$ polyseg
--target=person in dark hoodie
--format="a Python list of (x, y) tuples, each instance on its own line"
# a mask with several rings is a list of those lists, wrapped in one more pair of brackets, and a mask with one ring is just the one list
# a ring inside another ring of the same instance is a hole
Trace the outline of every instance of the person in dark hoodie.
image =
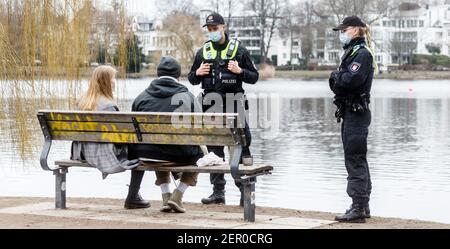
[[(181, 67), (177, 60), (171, 57), (163, 57), (157, 69), (158, 79), (154, 80), (148, 88), (136, 98), (132, 106), (132, 112), (181, 112), (201, 112), (201, 107), (194, 96), (186, 87), (179, 83), (179, 79), (181, 74)], [(179, 163), (194, 164), (204, 155), (200, 146), (161, 145), (143, 144), (135, 145), (129, 147), (129, 155), (130, 159), (147, 158), (170, 161)], [(185, 173), (181, 174), (181, 182), (171, 195), (170, 189), (170, 173), (166, 172), (156, 172), (156, 185), (160, 186), (162, 193), (163, 205), (160, 210), (162, 212), (171, 212), (172, 210), (179, 213), (183, 213), (187, 210), (183, 207), (182, 198), (184, 193), (189, 186), (196, 186), (198, 173)], [(175, 99), (183, 101), (173, 101)], [(174, 105), (173, 102), (180, 103)]]

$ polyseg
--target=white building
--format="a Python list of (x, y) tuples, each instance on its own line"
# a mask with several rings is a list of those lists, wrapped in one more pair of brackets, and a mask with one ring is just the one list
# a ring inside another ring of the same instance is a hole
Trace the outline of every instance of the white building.
[[(442, 4), (433, 6), (404, 3), (397, 9), (392, 11), (371, 25), (377, 62), (382, 70), (386, 70), (388, 66), (404, 65), (411, 62), (412, 54), (432, 54), (431, 47), (440, 50), (440, 54), (450, 56), (450, 4)], [(332, 16), (314, 16), (318, 28), (313, 34), (312, 55), (311, 61), (319, 65), (332, 67), (338, 65), (343, 51), (338, 39), (337, 33), (332, 31), (328, 24), (338, 22)], [(153, 56), (171, 55), (178, 58), (175, 39), (169, 34), (162, 31), (162, 23), (143, 18), (137, 17), (133, 20), (133, 28), (141, 41), (144, 53)], [(233, 16), (229, 22), (230, 37), (239, 39), (249, 52), (257, 65), (260, 61), (261, 40), (260, 19), (250, 12), (244, 12), (239, 16)], [(299, 64), (303, 56), (301, 50), (301, 39), (295, 33), (291, 36), (289, 30), (277, 29), (273, 35), (267, 57), (271, 62), (278, 66), (284, 66), (292, 64)], [(200, 10), (201, 25), (211, 12), (210, 10)], [(269, 43), (266, 36), (265, 44)], [(205, 40), (207, 34), (205, 30)]]
[(295, 32), (291, 32), (282, 29), (275, 33), (271, 43), (268, 56), (274, 64), (274, 65), (279, 66), (294, 65), (298, 65), (302, 56), (301, 49), (301, 41), (299, 36)]
[(142, 51), (145, 55), (154, 58), (158, 58), (162, 56), (173, 56), (177, 58), (176, 38), (169, 33), (162, 30), (162, 21), (151, 20), (148, 18), (138, 16), (133, 18), (131, 24), (132, 30), (136, 35), (141, 43)]
[[(230, 37), (239, 39), (249, 52), (256, 64), (260, 64), (261, 50), (261, 37), (260, 18), (254, 15), (254, 13), (247, 11), (238, 16), (232, 16), (228, 23), (229, 23), (229, 33)], [(300, 40), (295, 34), (291, 39), (289, 31), (276, 30), (273, 35), (267, 57), (270, 61), (278, 66), (281, 66), (290, 64), (292, 55), (292, 60), (294, 64), (298, 64), (301, 57)], [(201, 10), (201, 17), (202, 23), (212, 11), (210, 10)], [(266, 35), (265, 44), (268, 44), (268, 35)], [(292, 54), (291, 52), (291, 40), (292, 42)]]
[(237, 38), (242, 44), (242, 45), (246, 47), (253, 59), (259, 63), (260, 52), (261, 46), (261, 32), (259, 27), (260, 25), (260, 21), (257, 17), (241, 16), (233, 16), (229, 22), (229, 32), (230, 38)]
[(450, 55), (449, 51), (450, 19), (450, 4), (433, 6), (421, 6), (414, 4), (402, 4), (399, 9), (389, 14), (388, 17), (383, 18), (373, 25), (373, 31), (377, 56), (377, 62), (383, 66), (403, 64), (410, 62), (412, 54), (432, 54), (430, 47), (438, 47), (443, 55)]
[[(377, 62), (382, 70), (386, 70), (388, 66), (394, 66), (403, 65), (411, 62), (411, 58), (413, 54), (423, 54), (428, 55), (432, 54), (431, 47), (440, 49), (440, 54), (450, 56), (450, 4), (444, 4), (433, 6), (426, 5), (422, 6), (416, 4), (402, 3), (398, 9), (392, 11), (382, 18), (371, 25)], [(327, 65), (337, 64), (342, 50), (339, 45), (335, 43), (337, 35), (331, 31), (326, 30), (325, 35), (320, 38), (325, 40), (324, 45), (317, 41), (318, 46), (314, 49), (314, 53), (322, 64)]]

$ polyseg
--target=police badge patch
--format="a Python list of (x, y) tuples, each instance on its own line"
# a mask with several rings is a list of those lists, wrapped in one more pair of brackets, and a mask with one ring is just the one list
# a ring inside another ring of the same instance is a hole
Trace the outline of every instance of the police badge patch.
[(358, 72), (361, 66), (361, 64), (356, 62), (353, 62), (350, 66), (350, 71), (354, 73)]

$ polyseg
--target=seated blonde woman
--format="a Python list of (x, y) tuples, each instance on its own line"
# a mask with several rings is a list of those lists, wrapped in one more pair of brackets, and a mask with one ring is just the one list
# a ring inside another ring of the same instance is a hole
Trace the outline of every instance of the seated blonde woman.
[[(95, 167), (103, 173), (103, 178), (110, 174), (114, 174), (119, 173), (136, 168), (139, 164), (139, 160), (128, 160), (128, 146), (103, 143), (88, 143), (74, 142), (72, 146), (72, 160), (86, 160), (91, 166)], [(89, 84), (88, 91), (82, 95), (78, 102), (78, 108), (82, 111), (108, 111), (112, 112), (119, 111), (119, 109), (114, 101), (113, 90), (115, 87), (115, 76), (117, 72), (113, 67), (107, 66), (100, 66), (95, 69)], [(150, 207), (150, 203), (142, 199), (139, 193), (141, 183), (144, 173), (139, 171), (132, 171), (128, 195), (125, 202), (125, 208), (129, 209), (146, 208)]]

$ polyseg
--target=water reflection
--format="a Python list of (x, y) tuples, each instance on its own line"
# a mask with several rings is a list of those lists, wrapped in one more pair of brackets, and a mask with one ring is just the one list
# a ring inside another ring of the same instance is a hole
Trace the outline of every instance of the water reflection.
[[(378, 81), (374, 86), (374, 97), (371, 105), (373, 116), (369, 139), (369, 160), (374, 184), (372, 207), (374, 215), (431, 220), (450, 223), (450, 129), (450, 97), (447, 82), (406, 82)], [(251, 93), (280, 93), (280, 131), (276, 137), (267, 139), (262, 129), (254, 129), (252, 149), (256, 162), (276, 166), (272, 176), (261, 177), (257, 186), (257, 205), (310, 210), (340, 212), (348, 206), (350, 200), (346, 195), (346, 174), (340, 137), (340, 127), (334, 119), (334, 107), (325, 82), (268, 81), (249, 88)], [(0, 164), (12, 166), (1, 167), (0, 176), (0, 195), (37, 196), (52, 196), (53, 182), (51, 174), (41, 171), (38, 165), (37, 156), (21, 165), (9, 141), (5, 140), (0, 145)], [(100, 176), (89, 170), (73, 169), (69, 175), (68, 187), (70, 196), (121, 198), (125, 196), (129, 174), (115, 175), (106, 181), (100, 182)], [(125, 94), (119, 104), (122, 110), (129, 110), (133, 97), (145, 89), (150, 81), (128, 81)], [(200, 198), (208, 194), (210, 190), (208, 175), (201, 175), (198, 188), (190, 190), (186, 197), (188, 201), (199, 202)], [(153, 186), (154, 178), (153, 173), (148, 173), (144, 185), (144, 196), (154, 199), (159, 199), (159, 189)], [(54, 148), (51, 160), (68, 157), (68, 143), (57, 143)], [(239, 194), (233, 184), (227, 184), (228, 203), (237, 205)], [(37, 140), (42, 139), (39, 129), (36, 129)], [(2, 127), (1, 136), (9, 132)], [(190, 87), (195, 93), (200, 89)], [(415, 89), (411, 94), (410, 88)]]
[[(450, 196), (449, 175), (450, 171), (449, 150), (450, 145), (449, 120), (449, 99), (424, 99), (374, 98), (372, 105), (374, 117), (370, 132), (369, 143), (369, 161), (374, 181), (373, 204), (377, 213), (387, 215), (413, 218), (424, 217), (431, 219), (449, 221)], [(282, 102), (282, 115), (281, 134), (277, 139), (266, 141), (259, 139), (256, 131), (257, 142), (254, 147), (257, 154), (261, 155), (262, 161), (278, 166), (274, 177), (284, 194), (276, 197), (280, 204), (293, 202), (305, 209), (320, 209), (326, 211), (336, 211), (335, 207), (345, 205), (345, 180), (346, 174), (342, 157), (343, 152), (339, 135), (339, 126), (333, 120), (334, 111), (330, 98), (303, 98), (299, 99), (285, 98)], [(394, 203), (406, 208), (406, 210), (390, 207)]]

